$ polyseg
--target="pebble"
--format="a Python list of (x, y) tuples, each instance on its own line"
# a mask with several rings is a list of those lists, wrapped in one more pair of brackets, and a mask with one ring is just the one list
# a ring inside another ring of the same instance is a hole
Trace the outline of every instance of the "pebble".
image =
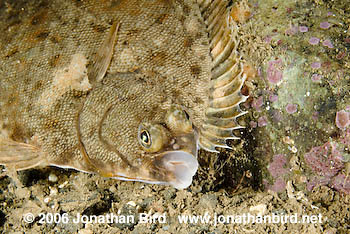
[(265, 204), (258, 204), (260, 205), (253, 206), (249, 208), (250, 212), (257, 212), (258, 215), (264, 215), (266, 213), (267, 205)]
[(49, 181), (54, 183), (58, 181), (58, 178), (55, 174), (51, 173), (48, 178)]
[(58, 189), (54, 187), (50, 187), (50, 196), (54, 196), (58, 194)]
[(93, 234), (93, 231), (88, 229), (82, 229), (78, 231), (78, 234)]
[(126, 204), (134, 207), (136, 207), (136, 203), (134, 201), (130, 201)]
[(49, 197), (45, 197), (44, 199), (44, 203), (46, 203), (46, 204), (50, 202), (51, 199)]

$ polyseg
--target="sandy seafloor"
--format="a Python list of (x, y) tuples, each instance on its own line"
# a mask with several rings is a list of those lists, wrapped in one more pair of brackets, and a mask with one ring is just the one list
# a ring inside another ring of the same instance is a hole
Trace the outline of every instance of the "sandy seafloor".
[[(251, 0), (250, 5), (251, 17), (240, 25), (239, 33), (241, 40), (239, 50), (247, 61), (257, 69), (257, 76), (248, 80), (246, 84), (250, 94), (248, 101), (241, 107), (249, 112), (242, 118), (247, 128), (241, 132), (242, 140), (231, 142), (234, 151), (223, 151), (218, 155), (201, 152), (199, 158), (201, 166), (191, 186), (183, 191), (169, 187), (133, 182), (126, 182), (103, 178), (99, 176), (57, 168), (34, 169), (18, 173), (1, 171), (0, 180), (0, 232), (9, 233), (183, 233), (350, 233), (350, 158), (349, 154), (350, 134), (348, 124), (350, 73), (349, 49), (350, 45), (350, 2), (346, 0), (303, 0), (263, 1)], [(271, 216), (297, 215), (300, 221), (302, 215), (314, 215), (313, 223), (239, 223), (227, 222), (217, 224), (201, 222), (188, 224), (180, 223), (178, 217), (182, 215), (203, 215), (216, 216), (237, 216), (250, 213), (252, 215)], [(111, 213), (118, 215), (133, 215), (136, 222), (126, 223), (74, 223), (73, 219), (77, 214), (106, 216)], [(165, 223), (158, 222), (142, 223), (138, 218), (140, 213), (158, 216), (165, 214)], [(55, 223), (46, 215), (48, 223), (41, 223), (42, 214), (56, 214), (61, 222)], [(24, 215), (32, 212), (34, 219), (30, 224), (25, 222)]]

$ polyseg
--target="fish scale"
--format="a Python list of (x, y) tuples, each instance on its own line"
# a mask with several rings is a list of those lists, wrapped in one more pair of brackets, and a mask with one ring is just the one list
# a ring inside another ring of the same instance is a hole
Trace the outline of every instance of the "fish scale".
[(236, 31), (237, 26), (230, 15), (229, 1), (215, 1), (145, 0), (97, 1), (93, 0), (80, 2), (56, 0), (50, 2), (42, 1), (30, 1), (22, 4), (15, 4), (6, 11), (0, 11), (0, 19), (6, 24), (1, 24), (0, 28), (9, 33), (0, 36), (0, 123), (7, 136), (0, 139), (0, 164), (19, 170), (50, 165), (94, 173), (113, 178), (171, 185), (180, 189), (189, 186), (198, 167), (197, 157), (198, 147), (217, 153), (217, 147), (227, 148), (226, 139), (239, 139), (231, 131), (242, 128), (237, 122), (237, 118), (245, 113), (238, 106), (248, 98), (240, 92), (246, 78), (237, 48), (239, 41)]

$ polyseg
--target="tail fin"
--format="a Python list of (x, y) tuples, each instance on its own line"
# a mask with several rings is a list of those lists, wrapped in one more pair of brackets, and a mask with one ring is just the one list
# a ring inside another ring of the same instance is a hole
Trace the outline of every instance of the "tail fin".
[(18, 142), (8, 139), (0, 139), (0, 164), (9, 167), (14, 168), (17, 170), (23, 170), (33, 168), (39, 166), (46, 166), (47, 164), (45, 155), (42, 150), (38, 147), (34, 145), (23, 143)]

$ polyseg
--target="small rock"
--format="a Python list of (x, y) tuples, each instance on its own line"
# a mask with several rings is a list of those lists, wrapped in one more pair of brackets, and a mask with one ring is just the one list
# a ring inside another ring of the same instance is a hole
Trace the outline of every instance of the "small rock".
[(265, 204), (258, 204), (260, 205), (253, 206), (249, 208), (250, 212), (257, 212), (258, 215), (264, 215), (266, 211), (267, 205)]
[(44, 203), (49, 203), (51, 199), (49, 197), (45, 197), (44, 199)]
[(48, 178), (49, 181), (54, 183), (58, 181), (58, 178), (55, 174), (51, 173), (50, 174)]
[(58, 189), (54, 187), (50, 187), (50, 196), (54, 196), (58, 194)]
[(126, 204), (134, 207), (136, 206), (136, 203), (133, 201), (130, 201)]
[(78, 231), (78, 234), (93, 234), (93, 231), (88, 229), (82, 229)]
[(164, 231), (168, 231), (170, 227), (169, 225), (165, 225), (167, 226), (163, 226), (162, 228)]
[(335, 119), (336, 125), (337, 127), (343, 130), (347, 127), (350, 123), (349, 113), (343, 110), (342, 110), (336, 113), (336, 121)]

